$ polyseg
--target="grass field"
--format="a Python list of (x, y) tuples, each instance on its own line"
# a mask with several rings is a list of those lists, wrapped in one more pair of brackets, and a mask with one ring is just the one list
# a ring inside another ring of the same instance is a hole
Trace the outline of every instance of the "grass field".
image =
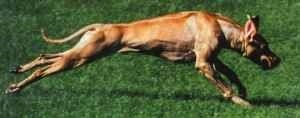
[[(191, 118), (203, 117), (258, 118), (293, 118), (300, 117), (300, 41), (300, 16), (300, 1), (294, 0), (175, 0), (82, 0), (0, 0), (0, 7), (0, 86), (0, 118), (40, 118), (47, 117), (52, 118), (61, 117), (65, 118), (72, 117), (119, 117), (123, 118), (140, 117), (167, 117), (172, 118), (176, 117)], [(268, 71), (264, 71), (258, 66), (236, 53), (229, 50), (222, 50), (219, 56), (227, 65), (237, 73), (248, 89), (249, 99), (255, 106), (251, 108), (244, 108), (226, 101), (206, 79), (195, 71), (193, 63), (174, 63), (166, 61), (160, 58), (147, 55), (131, 53), (126, 55), (116, 54), (96, 61), (80, 68), (51, 76), (33, 84), (17, 95), (5, 95), (4, 91), (9, 84), (19, 81), (27, 76), (32, 72), (16, 75), (8, 73), (9, 67), (30, 61), (41, 53), (50, 52), (58, 52), (70, 48), (74, 43), (63, 45), (48, 45), (41, 40), (40, 29), (45, 28), (52, 37), (61, 37), (71, 33), (85, 25), (97, 22), (104, 23), (113, 23), (128, 22), (140, 19), (148, 18), (168, 13), (188, 10), (206, 10), (221, 13), (231, 17), (242, 24), (246, 21), (246, 13), (261, 15), (261, 32), (267, 39), (273, 51), (281, 57), (282, 63), (278, 68)]]

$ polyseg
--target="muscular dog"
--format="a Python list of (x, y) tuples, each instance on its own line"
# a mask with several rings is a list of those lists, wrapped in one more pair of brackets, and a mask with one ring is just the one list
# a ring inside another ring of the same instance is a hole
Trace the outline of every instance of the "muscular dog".
[(119, 53), (130, 52), (145, 52), (160, 56), (172, 61), (194, 61), (196, 70), (201, 73), (214, 85), (215, 85), (224, 97), (238, 104), (248, 106), (249, 102), (245, 100), (246, 94), (246, 90), (237, 77), (233, 74), (227, 74), (230, 81), (234, 82), (239, 88), (239, 95), (234, 94), (233, 89), (220, 78), (219, 73), (226, 75), (226, 72), (232, 72), (229, 68), (220, 61), (216, 56), (221, 48), (226, 48), (233, 49), (261, 66), (265, 69), (269, 69), (274, 67), (279, 64), (279, 58), (269, 49), (266, 41), (258, 32), (258, 17), (248, 17), (248, 21), (245, 23), (244, 27), (227, 17), (217, 14), (201, 11), (190, 11), (171, 14), (155, 18), (138, 21), (126, 24), (94, 24), (86, 26), (68, 37), (61, 39), (49, 39), (42, 30), (42, 35), (47, 43), (61, 44), (69, 41), (77, 37), (81, 37), (80, 41), (72, 48), (64, 52), (53, 54), (41, 54), (38, 58), (27, 64), (21, 65), (14, 69), (13, 72), (18, 73), (24, 72), (38, 66), (43, 66), (35, 71), (28, 77), (22, 81), (11, 85), (7, 88), (6, 93), (16, 93), (31, 83), (46, 76), (63, 70), (78, 67), (100, 56), (110, 53), (121, 52)]

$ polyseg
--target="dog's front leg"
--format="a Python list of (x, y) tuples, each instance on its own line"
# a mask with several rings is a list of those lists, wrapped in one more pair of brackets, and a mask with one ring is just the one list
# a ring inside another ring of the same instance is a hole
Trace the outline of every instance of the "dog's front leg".
[(226, 65), (221, 61), (219, 59), (215, 59), (217, 60), (214, 60), (214, 65), (215, 63), (216, 70), (224, 75), (228, 78), (230, 82), (236, 85), (239, 93), (239, 96), (245, 99), (247, 96), (247, 92), (246, 88), (239, 79), (235, 72), (233, 71)]
[(202, 73), (212, 84), (216, 86), (223, 96), (224, 98), (232, 100), (235, 103), (244, 106), (250, 106), (250, 103), (243, 99), (239, 97), (234, 94), (232, 88), (225, 83), (218, 74), (216, 70), (213, 67), (213, 62), (211, 62), (209, 58), (211, 58), (212, 54), (211, 55), (212, 51), (207, 45), (205, 48), (205, 46), (200, 49), (202, 50), (196, 49), (194, 51), (196, 55), (196, 62), (195, 66), (198, 72)]

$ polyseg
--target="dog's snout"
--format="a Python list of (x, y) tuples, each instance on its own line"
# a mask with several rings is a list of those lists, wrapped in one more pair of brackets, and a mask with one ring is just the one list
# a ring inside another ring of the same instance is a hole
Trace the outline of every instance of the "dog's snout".
[(262, 61), (267, 61), (268, 69), (271, 69), (277, 67), (280, 63), (281, 61), (279, 57), (275, 56), (267, 56), (269, 57), (265, 60)]
[(281, 60), (279, 57), (276, 56), (272, 58), (272, 60), (274, 67), (275, 67), (280, 64)]
[(260, 56), (260, 64), (262, 65), (263, 69), (270, 69), (274, 68), (278, 66), (281, 60), (280, 59), (280, 58), (275, 55), (264, 55)]

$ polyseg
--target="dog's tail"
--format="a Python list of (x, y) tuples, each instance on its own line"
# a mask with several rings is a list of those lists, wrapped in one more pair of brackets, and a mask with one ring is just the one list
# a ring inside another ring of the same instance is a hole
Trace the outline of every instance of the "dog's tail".
[(87, 26), (86, 26), (74, 33), (67, 37), (59, 39), (53, 39), (49, 38), (43, 29), (41, 29), (41, 33), (43, 38), (47, 43), (56, 44), (61, 44), (69, 41), (77, 37), (82, 35), (89, 30), (96, 28), (103, 27), (104, 24), (92, 24)]

